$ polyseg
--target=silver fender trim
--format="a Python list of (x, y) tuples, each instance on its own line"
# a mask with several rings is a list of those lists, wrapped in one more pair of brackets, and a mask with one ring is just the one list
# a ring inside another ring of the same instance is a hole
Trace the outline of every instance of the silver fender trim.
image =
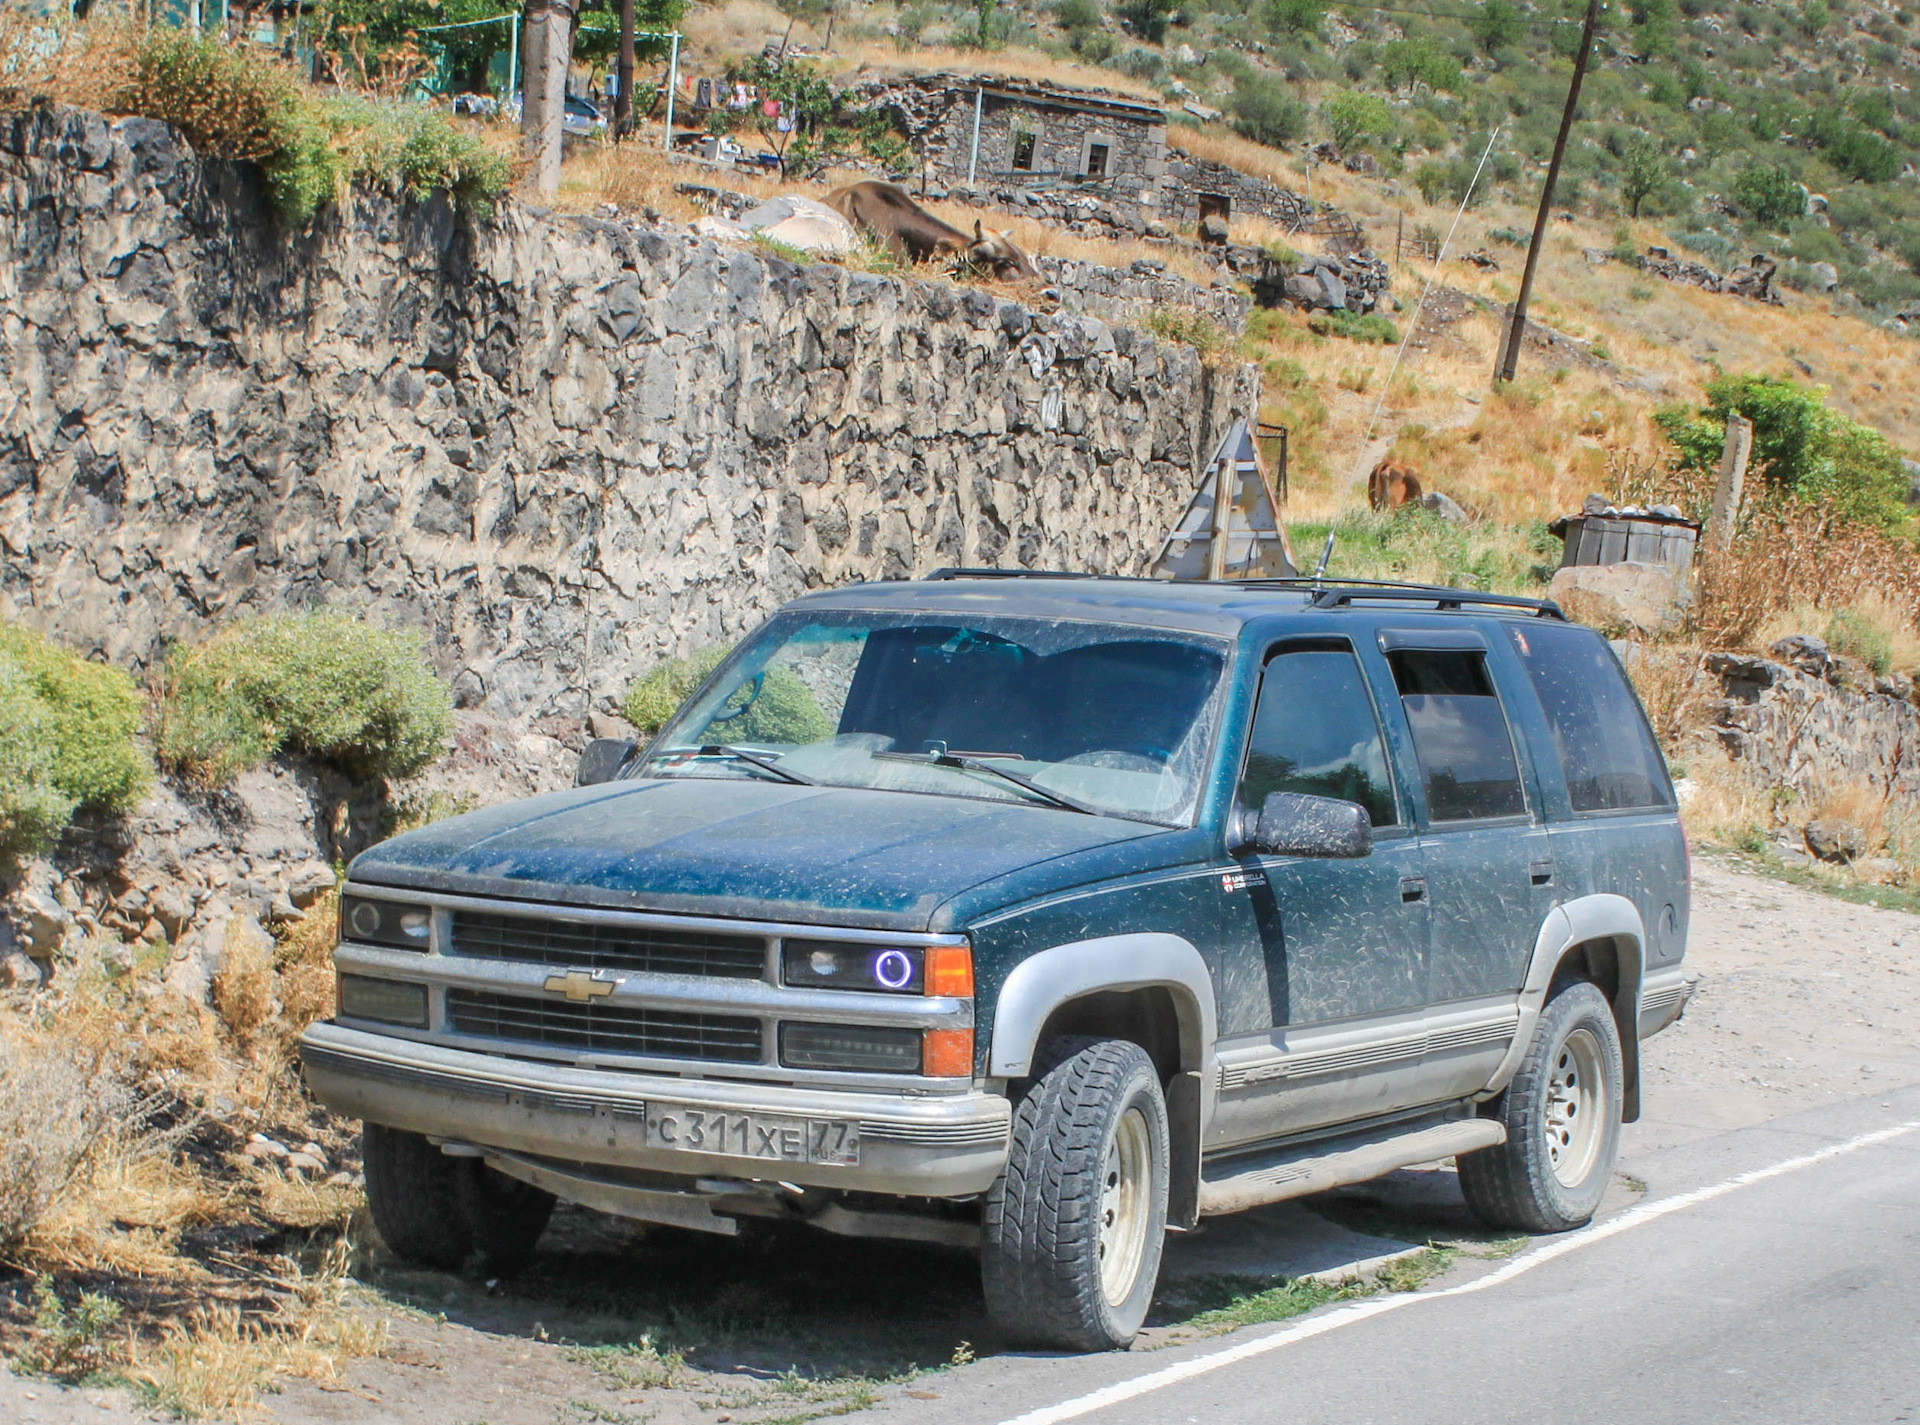
[(1172, 997), (1180, 1020), (1182, 1070), (1197, 1071), (1209, 1066), (1218, 1029), (1212, 979), (1198, 950), (1183, 938), (1165, 933), (1135, 933), (1091, 939), (1057, 946), (1030, 956), (1013, 970), (999, 991), (995, 1012), (987, 1073), (994, 1078), (1022, 1078), (1029, 1074), (1041, 1031), (1053, 1011), (1072, 1000), (1097, 992), (1162, 987), (1175, 991)]
[(1618, 950), (1620, 981), (1614, 1016), (1621, 1027), (1623, 1055), (1628, 1065), (1629, 1097), (1637, 1095), (1637, 1036), (1645, 935), (1643, 921), (1633, 901), (1615, 894), (1595, 894), (1566, 902), (1549, 913), (1538, 932), (1525, 982), (1518, 998), (1519, 1020), (1511, 1046), (1482, 1092), (1483, 1098), (1500, 1092), (1512, 1078), (1531, 1043), (1556, 966), (1570, 947), (1598, 940), (1611, 940)]

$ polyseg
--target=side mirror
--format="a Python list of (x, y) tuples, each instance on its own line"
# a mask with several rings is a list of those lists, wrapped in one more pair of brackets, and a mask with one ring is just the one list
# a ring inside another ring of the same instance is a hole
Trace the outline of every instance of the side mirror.
[(638, 752), (634, 741), (624, 739), (599, 738), (591, 740), (581, 754), (577, 766), (575, 786), (595, 785), (614, 780), (626, 764)]
[(1249, 848), (1261, 854), (1330, 858), (1363, 858), (1371, 854), (1373, 842), (1371, 820), (1366, 808), (1355, 802), (1291, 792), (1274, 792), (1266, 798), (1248, 841)]

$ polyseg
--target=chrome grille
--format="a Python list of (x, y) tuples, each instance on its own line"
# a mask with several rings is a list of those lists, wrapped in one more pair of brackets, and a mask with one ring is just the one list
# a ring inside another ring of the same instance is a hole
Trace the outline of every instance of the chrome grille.
[(446, 996), (447, 1017), (453, 1028), (463, 1033), (539, 1044), (549, 1047), (743, 1063), (759, 1062), (763, 1056), (761, 1024), (753, 1018), (541, 1000), (468, 989), (449, 989)]
[(761, 979), (766, 971), (766, 941), (760, 937), (604, 923), (567, 921), (459, 910), (452, 915), (452, 953), (461, 956), (573, 967), (726, 978)]

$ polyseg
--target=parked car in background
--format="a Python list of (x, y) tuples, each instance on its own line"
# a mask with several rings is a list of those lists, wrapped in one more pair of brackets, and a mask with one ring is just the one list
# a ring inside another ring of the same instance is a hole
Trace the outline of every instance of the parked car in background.
[(975, 1248), (993, 1321), (1013, 1341), (1078, 1349), (1126, 1346), (1146, 1317), (1168, 1228), (1453, 1156), (1471, 1208), (1498, 1228), (1552, 1233), (1585, 1224), (1606, 1192), (1623, 1122), (1639, 1112), (1639, 1043), (1678, 1017), (1687, 999), (1688, 856), (1666, 767), (1612, 650), (1549, 603), (1453, 590), (1283, 581), (1216, 584), (951, 571), (922, 581), (861, 584), (797, 599), (742, 642), (647, 747), (599, 741), (583, 755), (578, 789), (478, 811), (397, 837), (357, 858), (342, 892), (337, 1015), (304, 1036), (305, 1073), (323, 1103), (364, 1120), (367, 1191), (378, 1230), (401, 1255), (452, 1268), (478, 1249), (506, 1267), (530, 1253), (556, 1200), (723, 1235), (750, 1219)]

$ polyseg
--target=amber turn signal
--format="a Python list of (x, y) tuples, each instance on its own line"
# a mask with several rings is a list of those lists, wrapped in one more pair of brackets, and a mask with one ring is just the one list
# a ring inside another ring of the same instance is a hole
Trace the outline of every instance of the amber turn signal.
[(974, 981), (970, 947), (963, 945), (930, 947), (925, 951), (923, 984), (925, 994), (936, 996), (971, 997), (974, 993)]
[(924, 1035), (922, 1066), (922, 1075), (938, 1077), (970, 1077), (973, 1071), (974, 1034), (971, 1029), (927, 1030)]

